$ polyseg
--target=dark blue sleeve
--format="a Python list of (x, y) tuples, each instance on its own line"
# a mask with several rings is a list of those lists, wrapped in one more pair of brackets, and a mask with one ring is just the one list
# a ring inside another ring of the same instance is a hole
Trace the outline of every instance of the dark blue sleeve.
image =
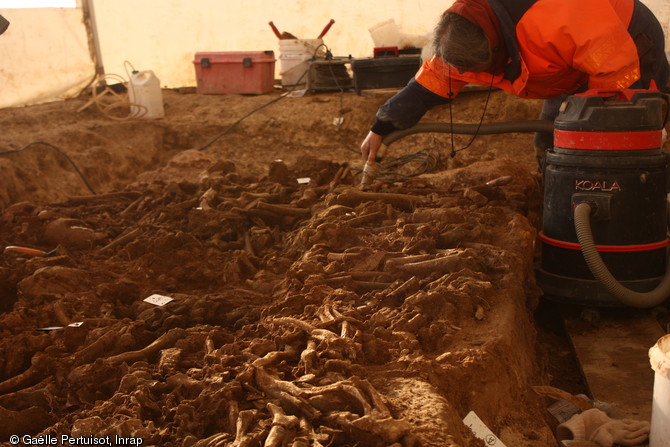
[(408, 128), (416, 124), (429, 109), (435, 106), (448, 103), (449, 99), (443, 97), (432, 92), (421, 85), (413, 77), (402, 90), (392, 97), (380, 107), (376, 115), (376, 120), (371, 129), (374, 133), (384, 136), (396, 130)]

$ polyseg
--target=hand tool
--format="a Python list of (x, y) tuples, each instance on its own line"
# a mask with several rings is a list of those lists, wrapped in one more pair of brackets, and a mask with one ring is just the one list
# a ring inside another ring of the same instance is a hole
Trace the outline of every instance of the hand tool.
[(329, 22), (324, 28), (320, 34), (318, 35), (317, 39), (321, 39), (329, 30), (334, 23), (335, 23), (334, 19), (331, 18)]
[(273, 21), (270, 21), (269, 24), (274, 33), (277, 37), (279, 40), (283, 39), (283, 37), (282, 35), (274, 24)]

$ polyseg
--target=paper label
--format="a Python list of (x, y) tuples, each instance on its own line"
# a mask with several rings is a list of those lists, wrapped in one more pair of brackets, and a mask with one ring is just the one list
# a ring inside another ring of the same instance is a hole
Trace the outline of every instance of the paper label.
[(463, 423), (469, 427), (477, 438), (482, 439), (487, 446), (506, 447), (491, 431), (475, 413), (473, 410), (463, 419)]
[(157, 294), (154, 294), (144, 299), (145, 302), (159, 306), (163, 306), (168, 303), (174, 300), (173, 299), (173, 298)]

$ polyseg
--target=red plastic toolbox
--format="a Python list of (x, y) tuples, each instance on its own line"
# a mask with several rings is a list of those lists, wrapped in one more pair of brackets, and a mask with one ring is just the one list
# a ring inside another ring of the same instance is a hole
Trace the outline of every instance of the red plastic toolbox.
[(194, 63), (196, 74), (197, 92), (204, 94), (261, 94), (273, 91), (275, 64), (274, 51), (267, 51), (241, 52), (199, 52), (195, 54)]

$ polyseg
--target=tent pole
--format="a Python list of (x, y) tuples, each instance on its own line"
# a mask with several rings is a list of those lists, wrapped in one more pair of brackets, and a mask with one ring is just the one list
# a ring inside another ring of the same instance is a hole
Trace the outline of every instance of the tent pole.
[(87, 32), (90, 54), (95, 66), (95, 71), (96, 77), (100, 78), (104, 83), (104, 70), (99, 42), (99, 38), (97, 28), (97, 24), (95, 19), (94, 4), (94, 0), (82, 0), (82, 5), (84, 20)]

